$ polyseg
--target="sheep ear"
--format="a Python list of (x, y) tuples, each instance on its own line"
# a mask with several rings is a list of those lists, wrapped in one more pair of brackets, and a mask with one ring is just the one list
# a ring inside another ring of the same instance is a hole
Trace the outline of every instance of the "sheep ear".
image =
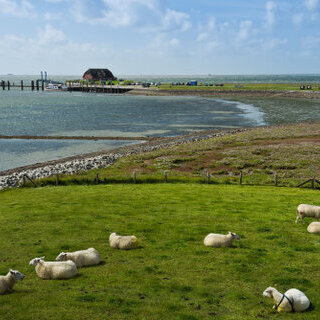
[(39, 258), (42, 260), (46, 259), (45, 258), (45, 256)]
[(14, 273), (14, 270), (10, 269), (9, 270), (10, 273)]

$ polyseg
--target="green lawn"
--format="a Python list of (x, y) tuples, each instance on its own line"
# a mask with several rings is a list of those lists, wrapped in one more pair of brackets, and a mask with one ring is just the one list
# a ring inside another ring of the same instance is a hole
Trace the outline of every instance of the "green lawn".
[[(16, 284), (14, 292), (0, 297), (0, 319), (149, 319), (172, 319), (191, 320), (200, 319), (320, 319), (319, 263), (320, 237), (306, 233), (306, 225), (295, 224), (296, 208), (299, 203), (319, 203), (319, 191), (288, 188), (218, 185), (180, 184), (127, 185), (118, 184), (114, 185), (27, 188), (0, 192), (0, 232), (1, 254), (0, 273), (5, 274), (9, 268), (17, 269), (26, 275), (25, 280)], [(101, 253), (103, 264), (90, 268), (80, 269), (79, 276), (69, 280), (42, 280), (37, 277), (34, 268), (28, 265), (31, 258), (44, 255), (52, 261), (60, 251), (73, 251), (94, 246)], [(272, 312), (272, 300), (262, 297), (263, 290), (269, 286), (275, 286), (281, 293), (290, 288), (295, 287), (305, 292), (315, 306), (313, 311), (302, 314), (276, 314)], [(241, 238), (233, 248), (212, 249), (203, 246), (203, 237), (210, 232), (225, 233), (229, 231), (237, 232)], [(140, 240), (143, 248), (131, 251), (118, 251), (108, 247), (108, 237), (111, 231), (123, 234), (135, 234)]]

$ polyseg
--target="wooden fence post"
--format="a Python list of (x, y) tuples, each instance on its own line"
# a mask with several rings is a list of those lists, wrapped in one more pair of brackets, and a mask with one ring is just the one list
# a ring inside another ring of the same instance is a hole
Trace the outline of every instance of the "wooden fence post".
[(1, 83), (3, 91), (4, 89), (5, 91), (5, 81), (2, 80)]
[(133, 181), (135, 185), (136, 183), (136, 173), (134, 170), (133, 175)]
[(31, 89), (33, 92), (35, 87), (34, 86), (34, 80), (32, 80), (31, 83)]
[(242, 185), (243, 175), (241, 170), (240, 173), (239, 184)]
[(10, 81), (7, 81), (7, 89), (10, 90)]
[(55, 174), (55, 181), (57, 187), (59, 184), (59, 174)]
[(276, 187), (278, 184), (278, 177), (276, 172), (275, 174), (274, 179), (274, 183)]
[(210, 182), (210, 178), (211, 176), (209, 172), (207, 172), (207, 181), (208, 185)]
[(99, 177), (99, 173), (96, 173), (95, 182), (95, 184), (99, 184), (100, 182)]
[(39, 80), (36, 80), (36, 88), (38, 92), (39, 90)]
[(26, 185), (26, 178), (24, 174), (23, 176), (23, 184), (22, 184), (24, 188)]
[(25, 173), (24, 178), (25, 178), (29, 180), (35, 188), (37, 187), (36, 183), (31, 179), (33, 178), (31, 178), (27, 175)]
[(164, 173), (164, 180), (166, 184), (168, 180), (168, 174), (166, 170)]
[(23, 81), (22, 79), (20, 83), (21, 88), (22, 92), (24, 90), (24, 86)]

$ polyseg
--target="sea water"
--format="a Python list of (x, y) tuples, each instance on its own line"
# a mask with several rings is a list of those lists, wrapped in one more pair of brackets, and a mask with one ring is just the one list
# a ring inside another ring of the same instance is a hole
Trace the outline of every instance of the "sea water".
[[(28, 87), (23, 91), (13, 89), (9, 91), (0, 91), (0, 135), (34, 135), (105, 136), (174, 136), (200, 130), (216, 128), (235, 128), (275, 124), (314, 119), (319, 118), (320, 110), (320, 100), (251, 98), (243, 98), (237, 101), (201, 97), (181, 96), (169, 96), (163, 97), (67, 92), (32, 92)], [(133, 143), (132, 141), (86, 141), (64, 140), (60, 141), (52, 140), (6, 140), (0, 139), (0, 171), (19, 166), (85, 153), (111, 149), (123, 145)], [(10, 77), (16, 81), (20, 77)], [(59, 81), (72, 77), (67, 76)], [(24, 77), (28, 80), (32, 77)]]

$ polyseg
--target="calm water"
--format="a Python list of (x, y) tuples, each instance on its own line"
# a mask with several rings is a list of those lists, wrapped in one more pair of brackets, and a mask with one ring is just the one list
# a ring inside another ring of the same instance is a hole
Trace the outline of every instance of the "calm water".
[[(227, 128), (273, 124), (316, 119), (320, 114), (320, 100), (309, 101), (294, 99), (243, 99), (239, 101), (227, 101), (219, 99), (196, 97), (154, 97), (58, 92), (32, 92), (27, 89), (22, 92), (20, 90), (0, 91), (0, 134), (5, 135), (85, 135), (108, 136), (173, 136), (193, 131), (214, 128)], [(84, 153), (110, 149), (133, 142), (123, 141), (70, 141), (0, 140), (0, 171), (28, 164)], [(22, 79), (21, 76), (14, 79)]]
[[(135, 81), (158, 82), (168, 83), (175, 82), (186, 82), (192, 80), (197, 80), (200, 82), (232, 83), (320, 83), (320, 74), (293, 74), (285, 75), (287, 74), (279, 75), (116, 75), (120, 79), (130, 79)], [(30, 81), (39, 78), (39, 75), (28, 76), (22, 75), (17, 76), (13, 75), (0, 75), (0, 80), (6, 80), (20, 82), (20, 80)], [(62, 81), (73, 79), (81, 79), (83, 75), (67, 75), (63, 76), (59, 75), (49, 75), (49, 78), (53, 80)]]

